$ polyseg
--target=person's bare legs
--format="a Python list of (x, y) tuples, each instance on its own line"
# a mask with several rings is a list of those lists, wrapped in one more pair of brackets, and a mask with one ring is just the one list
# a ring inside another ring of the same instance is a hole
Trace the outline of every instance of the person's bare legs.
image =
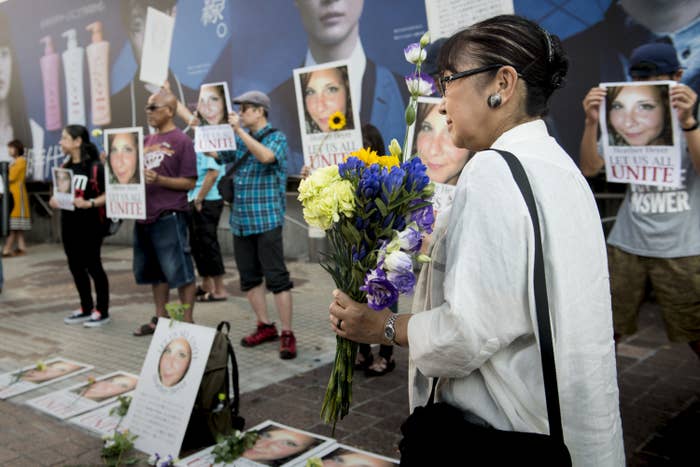
[(201, 288), (206, 292), (214, 293), (215, 289), (214, 288), (214, 284), (212, 278), (208, 276), (204, 276), (203, 278), (202, 276), (202, 283)]
[(265, 289), (262, 283), (252, 289), (248, 290), (246, 295), (248, 300), (256, 315), (258, 322), (261, 322), (265, 324), (270, 324), (270, 320), (267, 312), (267, 308), (265, 296)]
[(217, 298), (223, 298), (229, 296), (225, 288), (223, 280), (224, 275), (218, 275), (220, 276), (215, 276), (211, 278), (213, 283), (213, 295)]
[(161, 317), (168, 317), (165, 307), (169, 299), (169, 287), (167, 283), (160, 283), (152, 285), (156, 316)]
[(292, 331), (292, 296), (290, 290), (285, 291), (274, 294), (275, 304), (280, 318), (282, 331)]
[(26, 251), (26, 246), (24, 234), (24, 231), (16, 231), (18, 250), (23, 252)]
[(184, 321), (186, 322), (193, 323), (193, 313), (196, 290), (196, 280), (186, 285), (178, 288), (178, 293), (181, 304), (185, 305), (189, 305), (184, 312)]
[(10, 230), (4, 246), (3, 249), (3, 254), (11, 254), (13, 251), (13, 244), (15, 243), (17, 231), (11, 230)]

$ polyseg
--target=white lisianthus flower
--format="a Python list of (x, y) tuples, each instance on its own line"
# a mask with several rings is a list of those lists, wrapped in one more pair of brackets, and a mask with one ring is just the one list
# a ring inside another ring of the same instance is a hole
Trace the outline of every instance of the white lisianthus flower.
[(406, 272), (412, 270), (412, 260), (410, 255), (404, 252), (399, 250), (387, 254), (385, 260), (384, 265), (384, 269), (389, 272)]
[(418, 64), (423, 62), (427, 58), (427, 53), (419, 43), (413, 43), (404, 48), (404, 54), (407, 61), (412, 64)]
[(406, 84), (411, 95), (415, 97), (424, 96), (429, 96), (433, 94), (435, 90), (435, 84), (433, 78), (424, 73), (418, 74), (414, 73), (405, 77)]

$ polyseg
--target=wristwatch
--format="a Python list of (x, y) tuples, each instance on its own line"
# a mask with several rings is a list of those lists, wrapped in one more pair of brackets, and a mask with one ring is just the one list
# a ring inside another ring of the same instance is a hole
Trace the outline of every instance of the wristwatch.
[(95, 204), (94, 199), (92, 199), (90, 200), (91, 204), (91, 207), (94, 208), (95, 206)]
[(392, 313), (386, 321), (384, 325), (384, 336), (391, 344), (396, 345), (400, 345), (395, 341), (396, 333), (395, 326), (395, 322), (398, 316), (397, 314)]

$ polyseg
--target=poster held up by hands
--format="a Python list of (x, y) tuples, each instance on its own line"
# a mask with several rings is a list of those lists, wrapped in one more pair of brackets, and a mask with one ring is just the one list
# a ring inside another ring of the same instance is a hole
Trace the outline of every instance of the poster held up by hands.
[(146, 219), (145, 185), (143, 153), (143, 130), (140, 126), (131, 128), (124, 128), (108, 129), (104, 131), (104, 144), (107, 154), (105, 166), (106, 209), (107, 217), (114, 219)]
[(601, 133), (600, 144), (605, 161), (606, 177), (608, 182), (665, 187), (677, 187), (681, 185), (681, 138), (679, 124), (671, 105), (669, 94), (670, 88), (676, 83), (672, 81), (647, 81), (635, 82), (601, 83), (600, 86), (608, 91), (605, 101), (601, 106), (599, 121)]
[(74, 211), (75, 207), (74, 202), (73, 171), (69, 169), (57, 168), (53, 168), (53, 195), (54, 199), (57, 203), (59, 208), (65, 210)]
[(175, 18), (156, 9), (148, 6), (147, 11), (142, 55), (140, 65), (140, 74), (139, 79), (144, 82), (152, 84), (159, 87), (167, 80), (173, 34), (175, 23)]
[(235, 134), (228, 122), (228, 117), (232, 110), (227, 82), (217, 82), (215, 83), (206, 83), (201, 86), (196, 113), (200, 120), (200, 124), (194, 127), (195, 136), (194, 142), (196, 152), (206, 152), (230, 150), (236, 150)]
[(363, 147), (358, 105), (359, 101), (353, 94), (350, 84), (348, 67), (350, 66), (348, 61), (336, 61), (294, 70), (293, 74), (304, 159), (304, 164), (312, 170), (340, 163), (347, 154)]

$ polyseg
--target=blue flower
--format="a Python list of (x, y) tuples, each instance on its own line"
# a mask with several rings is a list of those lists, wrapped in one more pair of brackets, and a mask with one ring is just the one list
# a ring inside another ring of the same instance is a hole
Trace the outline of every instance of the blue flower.
[[(416, 223), (418, 225), (419, 229), (429, 234), (432, 233), (434, 221), (435, 221), (433, 208), (431, 204), (429, 204), (423, 207), (412, 211), (410, 217), (411, 221)], [(410, 205), (415, 205), (424, 202), (421, 200), (413, 200)]]
[(359, 288), (367, 293), (368, 306), (374, 310), (379, 311), (391, 306), (397, 302), (399, 293), (396, 287), (386, 276), (383, 270), (378, 268), (369, 272), (365, 278), (365, 284)]
[(351, 250), (353, 262), (358, 262), (365, 258), (367, 254), (367, 250), (366, 247), (365, 242), (361, 242), (359, 251), (355, 244), (351, 246)]
[(401, 189), (406, 174), (405, 170), (398, 167), (392, 167), (391, 171), (384, 173), (383, 181), (383, 185), (387, 192), (391, 194)]
[(338, 164), (338, 168), (339, 174), (342, 178), (347, 179), (359, 176), (361, 172), (364, 167), (364, 163), (358, 158), (353, 156), (354, 157), (350, 157), (343, 163)]
[(367, 199), (375, 198), (379, 193), (381, 188), (381, 169), (379, 165), (372, 165), (363, 172), (358, 187), (358, 194), (359, 194)]
[(413, 292), (416, 283), (416, 279), (415, 275), (412, 270), (411, 271), (395, 272), (389, 272), (387, 276), (389, 280), (397, 289), (400, 294), (409, 294)]
[(414, 157), (403, 164), (402, 169), (407, 173), (405, 186), (406, 186), (408, 190), (415, 192), (420, 192), (429, 184), (430, 180), (426, 173), (427, 167), (422, 163), (418, 157)]
[(393, 229), (399, 231), (405, 230), (404, 229), (406, 225), (406, 218), (403, 216), (397, 216), (395, 220), (394, 219)]

